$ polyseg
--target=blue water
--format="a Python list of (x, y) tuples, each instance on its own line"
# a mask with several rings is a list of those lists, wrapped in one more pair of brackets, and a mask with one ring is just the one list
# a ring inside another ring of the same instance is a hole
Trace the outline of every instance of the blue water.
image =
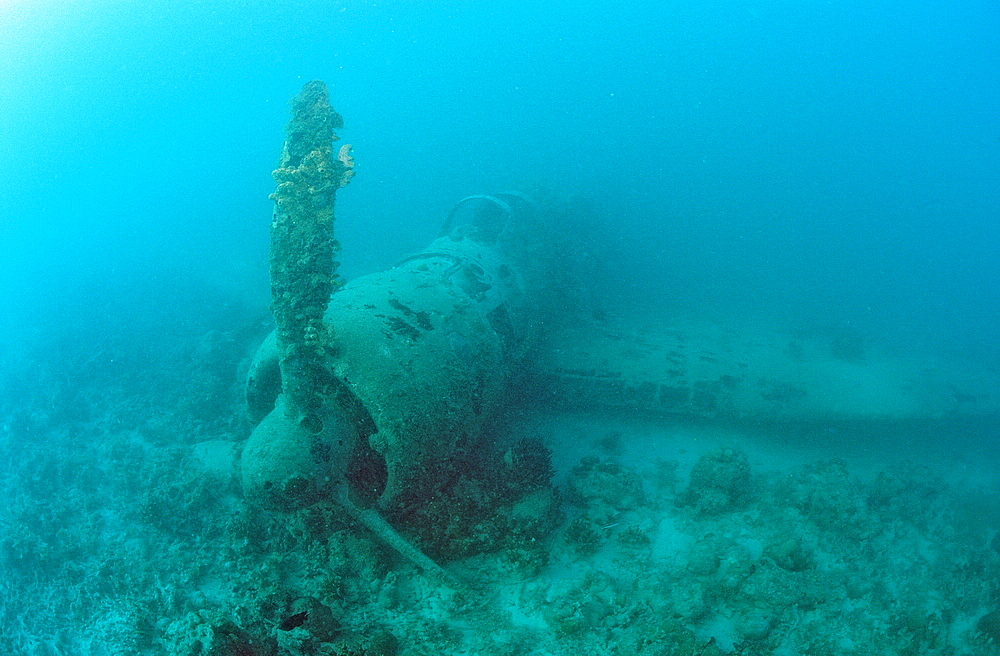
[[(336, 234), (343, 246), (341, 273), (348, 278), (383, 269), (432, 240), (451, 206), (463, 196), (540, 183), (568, 196), (582, 196), (596, 211), (605, 248), (597, 285), (601, 310), (611, 315), (689, 316), (734, 326), (758, 322), (797, 331), (847, 332), (913, 354), (964, 358), (996, 374), (1000, 365), (1000, 7), (986, 0), (825, 2), (684, 0), (678, 2), (288, 1), (163, 0), (68, 2), (45, 1), (0, 4), (0, 412), (7, 445), (18, 435), (72, 442), (73, 422), (97, 422), (94, 390), (163, 363), (210, 331), (241, 331), (246, 344), (266, 334), (269, 298), (267, 259), (273, 179), (291, 99), (309, 79), (325, 80), (357, 164), (355, 178), (337, 197)], [(238, 399), (244, 342), (227, 351), (213, 340), (204, 350), (221, 354), (215, 393)], [(228, 401), (191, 411), (219, 434), (211, 414), (233, 411)], [(976, 438), (997, 445), (996, 426)], [(17, 452), (10, 451), (6, 471), (16, 473)]]
[(248, 2), (10, 3), (2, 13), (0, 203), (4, 305), (16, 311), (78, 301), (82, 312), (109, 288), (117, 298), (129, 280), (143, 280), (168, 294), (172, 286), (209, 287), (259, 297), (263, 288), (271, 171), (280, 147), (287, 100), (310, 78), (324, 79), (346, 124), (341, 137), (354, 145), (359, 175), (340, 199), (338, 231), (347, 275), (374, 270), (425, 244), (451, 203), (463, 195), (535, 180), (590, 197), (609, 216), (609, 239), (621, 247), (614, 283), (629, 290), (628, 300), (705, 310), (860, 324), (863, 329), (917, 331), (947, 341), (984, 340), (998, 332), (1000, 165), (1000, 50), (997, 7), (985, 2), (929, 3), (626, 3), (615, 8), (603, 3)]

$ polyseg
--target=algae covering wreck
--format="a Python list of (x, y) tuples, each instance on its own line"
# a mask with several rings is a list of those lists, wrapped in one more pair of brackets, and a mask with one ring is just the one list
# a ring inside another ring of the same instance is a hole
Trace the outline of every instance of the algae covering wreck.
[(353, 172), (332, 155), (333, 128), (342, 122), (329, 106), (322, 82), (309, 82), (294, 102), (281, 163), (277, 171), (271, 257), (272, 303), (277, 329), (256, 355), (247, 386), (251, 415), (259, 421), (241, 455), (243, 489), (251, 500), (273, 509), (295, 510), (334, 500), (397, 551), (424, 569), (445, 573), (400, 534), (383, 517), (424, 505), (439, 493), (442, 483), (454, 477), (455, 464), (480, 447), (484, 423), (496, 418), (507, 385), (535, 340), (546, 311), (539, 305), (545, 298), (546, 262), (524, 232), (531, 228), (537, 241), (540, 215), (552, 213), (530, 197), (515, 192), (468, 198), (455, 208), (438, 240), (385, 272), (360, 277), (334, 292), (337, 245), (333, 236), (333, 206), (336, 192)]
[[(270, 265), (274, 327), (209, 332), (152, 381), (88, 399), (115, 421), (79, 429), (72, 454), (53, 459), (50, 445), (36, 439), (3, 528), (4, 599), (31, 599), (29, 613), (6, 606), (0, 644), (7, 653), (163, 654), (173, 656), (647, 655), (652, 656), (965, 655), (998, 653), (1000, 546), (994, 499), (972, 499), (926, 463), (901, 457), (859, 458), (881, 444), (915, 444), (958, 429), (988, 436), (997, 414), (996, 372), (907, 359), (850, 335), (790, 332), (767, 326), (721, 326), (675, 317), (621, 318), (588, 303), (588, 286), (608, 235), (594, 234), (587, 208), (543, 192), (504, 191), (459, 199), (432, 243), (387, 270), (345, 281), (338, 278), (335, 199), (355, 172), (350, 146), (335, 147), (342, 124), (321, 82), (309, 82), (295, 99), (275, 180)], [(43, 414), (17, 414), (4, 425), (3, 439), (26, 439), (46, 428)], [(72, 638), (58, 627), (71, 623), (88, 628)], [(34, 495), (60, 500), (39, 506)]]

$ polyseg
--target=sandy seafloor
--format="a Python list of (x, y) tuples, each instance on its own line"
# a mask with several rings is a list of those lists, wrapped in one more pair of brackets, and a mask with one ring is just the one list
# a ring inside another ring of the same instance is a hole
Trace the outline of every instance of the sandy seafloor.
[(1000, 604), (1000, 553), (997, 473), (987, 451), (967, 450), (979, 428), (965, 427), (963, 438), (892, 434), (881, 428), (753, 429), (659, 418), (558, 413), (537, 405), (518, 408), (497, 433), (512, 444), (524, 439), (552, 450), (552, 481), (511, 499), (477, 527), (498, 550), (444, 563), (457, 581), (442, 581), (413, 569), (331, 507), (280, 516), (244, 506), (235, 474), (235, 455), (250, 429), (242, 402), (242, 382), (252, 351), (268, 328), (263, 320), (248, 328), (212, 330), (128, 354), (102, 352), (59, 365), (28, 368), (0, 407), (0, 654), (52, 655), (471, 654), (826, 655), (996, 655)]

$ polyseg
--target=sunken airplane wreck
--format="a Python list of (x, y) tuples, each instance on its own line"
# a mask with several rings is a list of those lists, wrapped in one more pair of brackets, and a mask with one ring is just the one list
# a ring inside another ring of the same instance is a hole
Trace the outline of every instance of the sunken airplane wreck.
[(277, 171), (270, 265), (276, 330), (259, 348), (250, 371), (246, 397), (255, 427), (241, 454), (241, 478), (246, 497), (268, 508), (293, 511), (319, 503), (335, 503), (421, 569), (451, 578), (394, 525), (393, 518), (434, 495), (463, 454), (480, 447), (487, 425), (526, 382), (553, 407), (739, 422), (832, 425), (842, 422), (884, 422), (895, 426), (947, 417), (987, 417), (1000, 410), (995, 381), (973, 376), (960, 376), (867, 353), (850, 335), (832, 341), (762, 330), (743, 334), (713, 326), (676, 323), (640, 328), (623, 320), (582, 318), (564, 321), (575, 261), (572, 249), (555, 243), (570, 236), (552, 229), (573, 222), (572, 209), (536, 196), (512, 192), (470, 197), (457, 203), (435, 241), (390, 269), (340, 284), (336, 276), (337, 244), (333, 236), (335, 194), (354, 175), (349, 146), (333, 149), (341, 118), (330, 108), (324, 84), (310, 81), (294, 101), (282, 159)]

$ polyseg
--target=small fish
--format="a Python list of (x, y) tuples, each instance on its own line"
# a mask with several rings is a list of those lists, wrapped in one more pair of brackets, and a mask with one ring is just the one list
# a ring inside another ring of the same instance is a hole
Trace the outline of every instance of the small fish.
[(308, 611), (304, 611), (292, 615), (283, 620), (278, 626), (278, 629), (284, 631), (288, 631), (298, 627), (302, 626), (308, 617)]

